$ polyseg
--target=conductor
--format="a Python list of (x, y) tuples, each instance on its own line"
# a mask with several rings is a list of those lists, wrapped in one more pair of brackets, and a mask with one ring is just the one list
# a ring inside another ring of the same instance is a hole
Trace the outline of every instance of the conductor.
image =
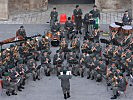
[(73, 77), (70, 75), (66, 75), (67, 71), (65, 70), (63, 70), (63, 75), (61, 75), (57, 78), (61, 79), (61, 85), (64, 96), (64, 99), (66, 99), (70, 97), (70, 81), (69, 80)]

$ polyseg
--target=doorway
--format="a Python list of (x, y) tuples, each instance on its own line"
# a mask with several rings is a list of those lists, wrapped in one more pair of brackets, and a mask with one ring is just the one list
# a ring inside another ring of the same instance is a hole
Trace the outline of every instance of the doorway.
[(95, 0), (49, 0), (49, 4), (94, 4), (95, 2)]

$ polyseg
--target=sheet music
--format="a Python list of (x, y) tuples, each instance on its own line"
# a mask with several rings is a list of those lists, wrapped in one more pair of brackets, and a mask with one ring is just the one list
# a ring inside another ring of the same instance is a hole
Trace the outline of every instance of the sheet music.
[[(66, 74), (67, 75), (72, 75), (71, 71), (67, 71)], [(60, 72), (60, 75), (63, 75), (63, 72)]]

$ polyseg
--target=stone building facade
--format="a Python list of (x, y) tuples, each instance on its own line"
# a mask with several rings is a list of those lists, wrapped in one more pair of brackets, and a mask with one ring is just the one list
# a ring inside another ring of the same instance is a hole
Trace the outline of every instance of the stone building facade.
[[(0, 0), (0, 20), (7, 20), (10, 14), (11, 15), (13, 13), (29, 11), (33, 11), (40, 10), (38, 11), (42, 10), (43, 11), (47, 9), (48, 4), (48, 0)], [(95, 4), (103, 11), (117, 11), (126, 10), (130, 10), (131, 12), (132, 12), (132, 16), (133, 16), (133, 10), (132, 9), (132, 11), (131, 10), (132, 8), (133, 9), (133, 1), (133, 0), (95, 0)]]

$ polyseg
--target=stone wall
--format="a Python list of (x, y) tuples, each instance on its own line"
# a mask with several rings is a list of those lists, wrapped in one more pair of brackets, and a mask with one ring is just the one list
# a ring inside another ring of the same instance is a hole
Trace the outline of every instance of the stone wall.
[(34, 11), (37, 10), (46, 10), (47, 9), (48, 1), (49, 0), (9, 0), (8, 5), (9, 3), (9, 10), (10, 14), (18, 12), (22, 12), (34, 10)]
[(131, 4), (132, 0), (95, 0), (96, 5), (102, 10), (105, 11), (116, 11), (119, 10), (117, 11), (124, 10), (131, 9), (132, 4), (131, 6)]
[(8, 18), (8, 0), (0, 0), (0, 20), (7, 20)]

